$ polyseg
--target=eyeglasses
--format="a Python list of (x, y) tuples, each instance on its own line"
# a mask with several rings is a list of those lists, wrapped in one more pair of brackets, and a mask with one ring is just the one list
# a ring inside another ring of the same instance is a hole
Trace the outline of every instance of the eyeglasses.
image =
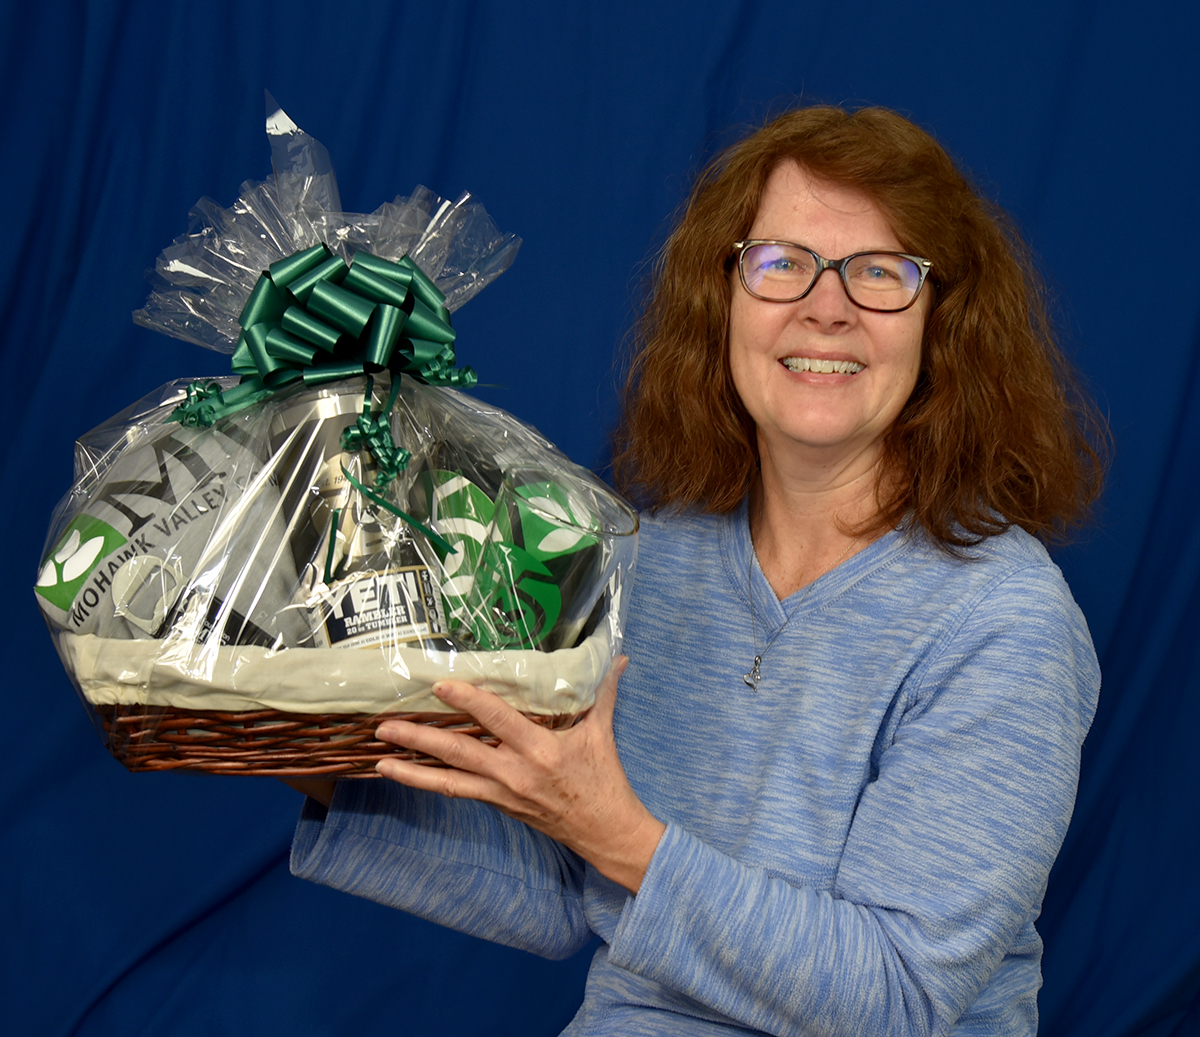
[(833, 269), (839, 274), (850, 301), (860, 308), (885, 313), (906, 310), (916, 301), (931, 267), (930, 260), (898, 252), (871, 252), (857, 253), (839, 260), (825, 259), (810, 249), (790, 242), (754, 239), (734, 242), (741, 282), (749, 294), (764, 301), (789, 302), (804, 298), (814, 287), (820, 275), (827, 269)]

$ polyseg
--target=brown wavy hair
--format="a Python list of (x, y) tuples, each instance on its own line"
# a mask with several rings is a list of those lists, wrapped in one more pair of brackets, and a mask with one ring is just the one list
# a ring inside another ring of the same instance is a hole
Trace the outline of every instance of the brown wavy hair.
[(910, 518), (950, 551), (1016, 526), (1044, 539), (1056, 539), (1083, 519), (1101, 489), (1108, 444), (1105, 422), (1077, 385), (1052, 336), (1042, 281), (1005, 213), (979, 195), (933, 138), (905, 118), (883, 108), (845, 109), (819, 105), (781, 115), (719, 156), (701, 172), (655, 265), (647, 304), (637, 328), (614, 451), (614, 473), (618, 487), (651, 510), (695, 508), (725, 514), (739, 506), (758, 468), (756, 429), (734, 386), (727, 352), (734, 242), (748, 235), (772, 170), (793, 160), (815, 177), (865, 193), (884, 213), (904, 251), (930, 259), (935, 299), (928, 315), (916, 388), (885, 438), (876, 491), (878, 514), (859, 533), (884, 531)]

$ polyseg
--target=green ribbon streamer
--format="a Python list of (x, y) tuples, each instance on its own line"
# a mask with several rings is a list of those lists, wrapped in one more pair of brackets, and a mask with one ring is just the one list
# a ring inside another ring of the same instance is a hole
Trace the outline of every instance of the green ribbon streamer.
[(369, 500), (400, 518), (428, 538), (436, 547), (448, 553), (457, 553), (456, 549), (437, 533), (421, 522), (376, 493), (358, 480), (342, 465), (342, 471), (351, 486), (356, 489)]
[(201, 429), (271, 397), (274, 393), (298, 381), (313, 386), (387, 370), (394, 376), (391, 396), (381, 414), (371, 414), (373, 382), (368, 378), (362, 416), (342, 433), (343, 449), (369, 451), (379, 470), (372, 490), (346, 472), (348, 481), (366, 497), (410, 524), (445, 552), (455, 549), (438, 535), (379, 495), (408, 464), (410, 452), (394, 444), (389, 421), (403, 373), (430, 385), (469, 389), (479, 381), (472, 367), (455, 367), (454, 333), (443, 293), (407, 255), (395, 263), (362, 251), (355, 254), (349, 266), (321, 243), (274, 262), (259, 278), (238, 319), (242, 329), (231, 360), (231, 370), (242, 378), (240, 384), (226, 391), (216, 382), (194, 383), (167, 420)]
[(328, 548), (326, 554), (324, 573), (324, 582), (330, 586), (338, 576), (333, 569), (333, 560), (336, 550), (338, 534), (342, 509), (335, 509), (332, 514)]

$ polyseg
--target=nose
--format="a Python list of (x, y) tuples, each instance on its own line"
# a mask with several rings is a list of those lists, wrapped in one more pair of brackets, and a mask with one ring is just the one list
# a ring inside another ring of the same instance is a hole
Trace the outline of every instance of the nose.
[(820, 325), (848, 325), (855, 319), (858, 309), (850, 300), (839, 272), (831, 267), (820, 272), (814, 284), (806, 296), (795, 304), (798, 308), (796, 316), (800, 319), (813, 321)]

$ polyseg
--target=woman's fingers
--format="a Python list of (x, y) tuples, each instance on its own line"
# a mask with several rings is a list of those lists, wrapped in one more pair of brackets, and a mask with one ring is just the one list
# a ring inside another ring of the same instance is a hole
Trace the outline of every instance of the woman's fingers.
[(597, 692), (594, 706), (590, 715), (594, 716), (602, 723), (611, 728), (613, 715), (615, 708), (618, 682), (628, 666), (629, 660), (627, 656), (619, 656), (613, 663)]
[[(450, 767), (477, 773), (488, 773), (491, 748), (475, 737), (446, 729), (399, 720), (389, 720), (381, 724), (376, 731), (376, 738), (434, 757)], [(421, 765), (414, 765), (423, 770), (430, 769)]]
[(377, 737), (436, 758), (449, 767), (478, 774), (504, 784), (512, 782), (513, 754), (531, 760), (543, 760), (554, 755), (555, 735), (531, 721), (494, 694), (460, 681), (443, 681), (435, 685), (435, 693), (456, 711), (468, 714), (499, 740), (507, 751), (503, 753), (477, 738), (453, 730), (399, 720), (383, 721), (376, 730)]
[(535, 739), (546, 732), (498, 696), (462, 681), (444, 680), (433, 685), (434, 695), (456, 711), (465, 712), (474, 718), (483, 728), (506, 744), (519, 749), (528, 745), (531, 738)]
[[(452, 798), (469, 798), (489, 802), (511, 812), (518, 810), (520, 797), (512, 788), (523, 784), (516, 772), (520, 769), (513, 752), (502, 753), (475, 737), (458, 732), (398, 720), (385, 722), (376, 730), (379, 738), (434, 757), (447, 766), (435, 767), (387, 756), (376, 764), (376, 770), (383, 776), (411, 787), (434, 792)], [(544, 735), (548, 734), (518, 714), (518, 719)]]
[(438, 793), (449, 798), (467, 798), (494, 802), (496, 790), (495, 783), (483, 776), (459, 770), (449, 770), (392, 758), (385, 758), (378, 762), (375, 769), (382, 776), (410, 787)]
[[(560, 758), (558, 737), (528, 719), (496, 695), (462, 681), (444, 680), (434, 686), (435, 695), (454, 709), (468, 714), (511, 751), (539, 769), (556, 770)], [(377, 737), (436, 758), (450, 767), (478, 774), (503, 782), (512, 762), (475, 738), (445, 729), (399, 720), (388, 720), (377, 727)], [(587, 719), (591, 725), (600, 725), (610, 736), (618, 682), (628, 663), (627, 656), (616, 659), (597, 692), (595, 703)]]

